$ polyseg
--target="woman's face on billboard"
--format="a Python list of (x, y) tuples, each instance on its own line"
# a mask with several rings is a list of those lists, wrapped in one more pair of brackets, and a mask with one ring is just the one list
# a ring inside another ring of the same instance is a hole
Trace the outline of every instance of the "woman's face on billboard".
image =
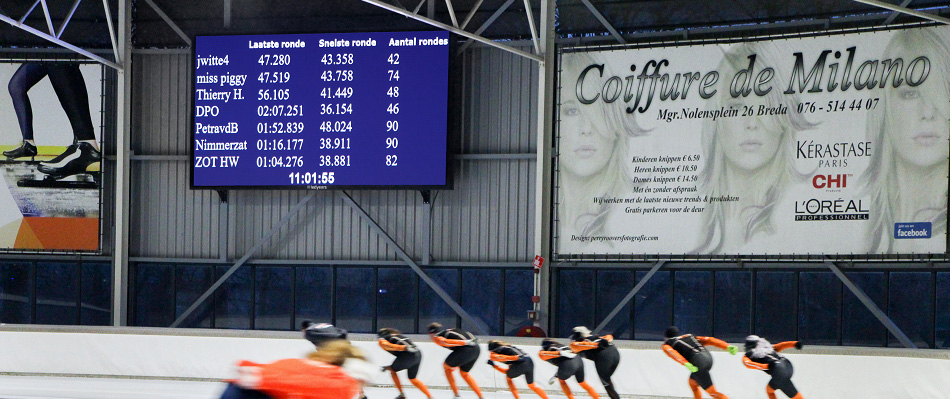
[[(754, 171), (768, 164), (776, 155), (781, 143), (783, 132), (773, 123), (768, 123), (772, 115), (758, 115), (760, 109), (768, 106), (765, 98), (751, 95), (747, 98), (729, 100), (723, 105), (727, 108), (738, 109), (739, 115), (732, 117), (722, 118), (718, 123), (717, 139), (720, 145), (727, 164), (742, 170)], [(743, 116), (745, 109), (751, 109), (752, 115)]]
[[(561, 104), (559, 139), (559, 164), (562, 170), (578, 177), (588, 177), (602, 171), (609, 161), (616, 143), (616, 133), (608, 131), (602, 112), (596, 112), (601, 108), (592, 106), (584, 107), (593, 109), (583, 109), (577, 101), (572, 99)], [(599, 115), (591, 115), (592, 112)]]
[(945, 93), (941, 96), (940, 91), (947, 86), (937, 80), (914, 87), (904, 86), (887, 91), (886, 111), (885, 139), (893, 148), (895, 157), (911, 165), (922, 167), (929, 167), (941, 163), (946, 163), (950, 152), (950, 119), (950, 97)]

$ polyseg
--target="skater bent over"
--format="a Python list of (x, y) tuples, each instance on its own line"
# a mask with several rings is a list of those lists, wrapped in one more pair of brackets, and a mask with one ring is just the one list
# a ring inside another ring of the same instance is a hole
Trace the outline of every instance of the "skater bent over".
[(308, 355), (306, 359), (283, 359), (272, 363), (262, 364), (245, 360), (238, 363), (238, 377), (229, 381), (220, 399), (352, 399), (365, 383), (371, 380), (376, 368), (372, 363), (367, 362), (361, 352), (346, 341), (336, 340), (322, 345), (317, 351)]
[[(313, 344), (318, 351), (321, 347), (331, 342), (340, 341), (348, 343), (347, 338), (348, 331), (328, 323), (315, 323), (311, 320), (303, 320), (301, 323), (301, 329), (305, 338)], [(368, 399), (361, 387), (359, 399)]]
[(428, 332), (433, 341), (438, 345), (449, 349), (453, 352), (446, 358), (443, 364), (445, 374), (456, 398), (460, 397), (457, 385), (452, 372), (458, 368), (461, 376), (480, 399), (482, 399), (482, 393), (476, 382), (469, 374), (476, 362), (480, 353), (477, 339), (472, 333), (457, 329), (446, 329), (439, 323), (431, 323), (428, 327)]
[(716, 399), (729, 399), (726, 395), (717, 391), (713, 383), (709, 372), (713, 363), (712, 355), (706, 350), (705, 345), (711, 345), (726, 350), (734, 356), (738, 351), (736, 347), (728, 344), (721, 340), (711, 337), (694, 336), (690, 334), (681, 334), (677, 327), (671, 326), (665, 332), (666, 341), (664, 342), (663, 349), (666, 354), (688, 369), (691, 373), (689, 377), (689, 385), (695, 399), (702, 399), (700, 387)]
[(407, 338), (402, 336), (398, 330), (390, 328), (383, 328), (378, 331), (378, 343), (385, 350), (397, 357), (390, 366), (383, 367), (384, 372), (386, 370), (390, 371), (394, 384), (399, 391), (398, 399), (406, 399), (397, 372), (403, 370), (407, 370), (409, 381), (421, 391), (430, 399), (432, 399), (432, 396), (424, 383), (416, 378), (421, 362), (421, 353), (415, 344)]
[[(488, 344), (488, 348), (490, 352), (490, 358), (487, 363), (500, 372), (506, 375), (507, 383), (515, 399), (519, 399), (519, 395), (514, 383), (513, 379), (523, 375), (524, 376), (529, 388), (543, 399), (548, 399), (546, 393), (534, 383), (534, 375), (533, 362), (526, 352), (503, 341), (495, 340), (491, 340)], [(495, 364), (495, 362), (505, 363), (509, 368), (504, 368)]]
[(766, 388), (769, 399), (776, 399), (775, 390), (782, 390), (790, 399), (803, 399), (802, 395), (797, 390), (791, 380), (793, 369), (791, 362), (786, 358), (777, 352), (793, 347), (801, 350), (802, 344), (797, 341), (789, 341), (776, 344), (774, 346), (764, 339), (754, 335), (746, 337), (745, 347), (746, 351), (743, 362), (747, 368), (764, 371), (772, 377)]
[(593, 336), (590, 330), (582, 325), (574, 328), (571, 337), (572, 342), (570, 346), (575, 353), (579, 353), (588, 359), (594, 361), (596, 370), (601, 381), (608, 394), (611, 399), (620, 399), (612, 383), (611, 377), (618, 367), (620, 359), (619, 351), (612, 342), (613, 337), (611, 335), (601, 336)]
[(544, 339), (542, 342), (542, 349), (539, 353), (540, 358), (558, 367), (555, 377), (559, 380), (561, 388), (569, 399), (575, 399), (566, 380), (573, 376), (581, 387), (587, 391), (592, 399), (599, 399), (599, 395), (585, 380), (583, 359), (573, 352), (568, 345), (563, 345), (552, 339)]

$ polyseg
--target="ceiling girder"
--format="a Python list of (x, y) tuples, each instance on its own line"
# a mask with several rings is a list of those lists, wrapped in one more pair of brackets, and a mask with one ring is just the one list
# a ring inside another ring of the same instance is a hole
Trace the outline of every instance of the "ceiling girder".
[(146, 2), (176, 33), (181, 38), (186, 42), (189, 47), (192, 46), (192, 41), (189, 36), (184, 33), (162, 10), (155, 4), (153, 0), (145, 0)]
[(927, 13), (922, 12), (908, 8), (894, 5), (875, 0), (853, 0), (860, 3), (879, 7), (903, 13), (925, 19), (946, 24), (950, 24), (950, 19)]
[[(460, 35), (483, 43), (539, 62), (544, 61), (541, 56), (529, 53), (507, 45), (499, 43), (487, 38), (480, 36), (480, 32), (472, 33), (456, 28), (435, 20), (417, 15), (408, 11), (378, 0), (360, 0), (364, 2), (416, 20)], [(505, 4), (508, 4), (514, 0), (510, 0)]]
[[(0, 20), (9, 24), (14, 27), (55, 44), (73, 51), (88, 58), (120, 71), (124, 68), (118, 62), (117, 42), (112, 25), (111, 13), (109, 9), (107, 0), (103, 0), (104, 13), (109, 25), (110, 38), (113, 48), (116, 62), (110, 61), (85, 49), (60, 39), (61, 34), (65, 30), (81, 0), (76, 1), (60, 28), (58, 32), (53, 28), (51, 17), (47, 6), (45, 0), (38, 0), (26, 13), (21, 19), (17, 20), (0, 13)], [(23, 23), (32, 12), (38, 4), (43, 6), (44, 13), (44, 17), (49, 32), (47, 33)]]
[(606, 19), (593, 5), (589, 0), (581, 0), (584, 4), (589, 10), (598, 20), (611, 34), (620, 44), (626, 44), (626, 42), (622, 36), (619, 33)]
[[(479, 35), (487, 29), (497, 18), (501, 16), (514, 1), (515, 0), (507, 0), (504, 4), (495, 11), (473, 34)], [(472, 39), (469, 39), (459, 48), (458, 53), (462, 53), (472, 42)]]
[[(892, 23), (900, 13), (901, 12), (895, 11), (889, 15), (883, 23), (883, 25), (888, 25)], [(906, 7), (914, 0), (904, 0), (900, 5), (900, 7)]]

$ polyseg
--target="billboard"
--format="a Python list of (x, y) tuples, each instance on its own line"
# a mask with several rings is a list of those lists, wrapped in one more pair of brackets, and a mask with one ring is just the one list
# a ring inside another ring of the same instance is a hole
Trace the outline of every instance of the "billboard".
[(568, 49), (560, 56), (555, 204), (555, 252), (564, 258), (574, 255), (717, 255), (920, 254), (945, 253), (950, 125), (950, 26), (713, 44), (587, 51)]
[(0, 81), (5, 89), (0, 95), (0, 168), (3, 180), (0, 190), (0, 251), (81, 252), (97, 252), (101, 250), (100, 243), (102, 84), (103, 76), (102, 65), (52, 60), (0, 60)]

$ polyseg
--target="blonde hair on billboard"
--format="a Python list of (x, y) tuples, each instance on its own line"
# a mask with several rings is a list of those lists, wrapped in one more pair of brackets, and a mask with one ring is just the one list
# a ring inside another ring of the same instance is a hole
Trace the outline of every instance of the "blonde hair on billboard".
[[(919, 196), (934, 189), (929, 182), (917, 182), (918, 190), (899, 190), (899, 183), (908, 183), (909, 177), (898, 178), (894, 160), (898, 157), (887, 135), (904, 126), (892, 126), (894, 116), (888, 99), (896, 94), (892, 81), (888, 81), (877, 112), (868, 112), (867, 138), (878, 147), (872, 152), (870, 163), (862, 178), (865, 187), (864, 194), (870, 197), (870, 223), (865, 235), (869, 253), (893, 253), (895, 241), (893, 235), (894, 223), (932, 221), (932, 235), (946, 232), (947, 206), (947, 181), (943, 179), (942, 205), (915, 210), (914, 217), (926, 217), (926, 220), (897, 220), (897, 208), (908, 196)], [(941, 79), (930, 93), (923, 96), (932, 103), (947, 102), (950, 97), (950, 30), (945, 26), (937, 27), (906, 29), (896, 33), (884, 51), (884, 60), (901, 54), (926, 55), (932, 64), (931, 79)], [(948, 163), (945, 159), (941, 167), (947, 172)], [(910, 60), (903, 59), (905, 68)], [(947, 120), (950, 115), (939, 115)], [(941, 177), (946, 178), (947, 173), (943, 173)]]
[[(803, 178), (802, 174), (795, 169), (793, 157), (797, 132), (816, 126), (798, 112), (799, 96), (782, 94), (788, 73), (781, 68), (785, 58), (777, 55), (776, 43), (768, 41), (755, 41), (736, 44), (726, 51), (717, 69), (720, 73), (717, 93), (718, 101), (709, 101), (708, 108), (718, 110), (725, 102), (734, 101), (728, 92), (733, 79), (738, 71), (748, 67), (750, 55), (756, 54), (756, 72), (767, 66), (775, 69), (771, 91), (762, 97), (770, 108), (785, 104), (788, 109), (788, 113), (762, 117), (754, 116), (765, 131), (781, 133), (779, 146), (773, 159), (761, 167), (764, 172), (758, 180), (764, 183), (757, 186), (755, 191), (741, 193), (740, 197), (751, 198), (742, 209), (729, 209), (729, 202), (710, 202), (706, 204), (702, 226), (703, 231), (696, 253), (720, 253), (724, 250), (726, 225), (730, 219), (738, 219), (743, 224), (741, 242), (747, 242), (757, 234), (774, 234), (772, 216), (780, 198), (790, 183)], [(730, 188), (730, 183), (726, 177), (726, 170), (729, 166), (721, 143), (723, 118), (714, 120), (708, 118), (703, 120), (702, 139), (704, 166), (701, 178), (701, 190), (710, 197), (737, 195)]]
[[(598, 101), (602, 113), (596, 115), (588, 115), (589, 122), (596, 127), (594, 133), (614, 142), (608, 160), (601, 170), (586, 178), (579, 184), (563, 177), (559, 179), (557, 193), (558, 213), (566, 216), (560, 218), (561, 230), (573, 231), (586, 236), (604, 234), (609, 206), (594, 203), (589, 198), (611, 196), (628, 191), (634, 185), (625, 167), (630, 158), (628, 140), (649, 133), (637, 124), (633, 114), (627, 114), (623, 103), (605, 104)], [(604, 64), (608, 70), (610, 66), (601, 59), (597, 59), (590, 53), (570, 53), (570, 57), (563, 57), (561, 68), (561, 107), (573, 97), (575, 80), (583, 68), (593, 64)], [(565, 134), (559, 124), (558, 129), (558, 141)], [(559, 175), (563, 176), (563, 166), (559, 166)]]

